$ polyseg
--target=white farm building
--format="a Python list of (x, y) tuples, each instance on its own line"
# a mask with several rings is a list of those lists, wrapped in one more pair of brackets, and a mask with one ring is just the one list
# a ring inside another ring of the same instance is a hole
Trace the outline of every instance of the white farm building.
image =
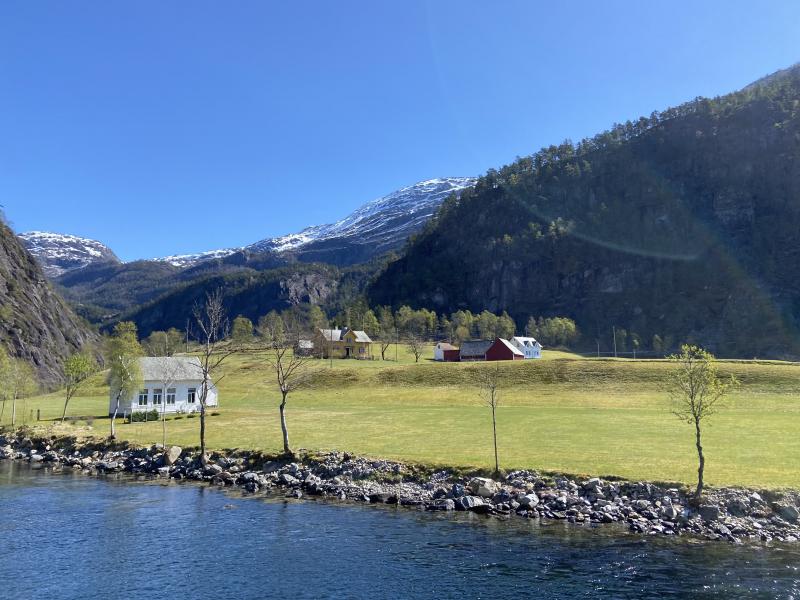
[(459, 349), (457, 347), (449, 343), (445, 342), (438, 342), (434, 348), (434, 361), (445, 361), (445, 352), (450, 351), (456, 351)]
[[(145, 412), (155, 410), (168, 413), (186, 413), (199, 412), (203, 381), (201, 363), (197, 357), (147, 357), (139, 359), (142, 381), (140, 389), (129, 397), (121, 398), (117, 413), (119, 416), (128, 415), (134, 412)], [(206, 406), (218, 406), (218, 396), (216, 387), (212, 384), (208, 391), (206, 402)], [(109, 416), (115, 412), (116, 397), (111, 393), (109, 404)]]
[(510, 339), (511, 344), (523, 353), (525, 359), (536, 359), (541, 358), (542, 346), (537, 340), (531, 337), (527, 337), (515, 336)]

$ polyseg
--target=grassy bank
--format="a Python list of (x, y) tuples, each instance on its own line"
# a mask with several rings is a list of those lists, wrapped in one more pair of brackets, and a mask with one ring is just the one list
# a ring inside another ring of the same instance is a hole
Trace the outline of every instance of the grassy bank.
[[(665, 361), (590, 359), (552, 353), (545, 360), (500, 364), (505, 376), (498, 418), (500, 459), (503, 467), (618, 476), (634, 479), (692, 482), (695, 473), (692, 429), (672, 416), (659, 383), (669, 365)], [(437, 364), (427, 360), (417, 364), (401, 349), (398, 362), (315, 361), (312, 387), (291, 396), (287, 414), (293, 446), (311, 449), (343, 449), (361, 454), (428, 463), (487, 468), (491, 463), (491, 423), (488, 409), (482, 405), (471, 382), (475, 370), (489, 367), (485, 364)], [(758, 487), (800, 487), (800, 365), (776, 362), (727, 361), (720, 363), (721, 372), (735, 374), (743, 383), (706, 431), (707, 479), (712, 485), (744, 485)], [(255, 356), (232, 357), (220, 387), (222, 404), (207, 426), (210, 447), (279, 450), (281, 437), (277, 414), (278, 397), (270, 373)], [(99, 435), (107, 434), (107, 391), (99, 375), (70, 406), (71, 415), (93, 416), (90, 422)], [(186, 446), (196, 445), (200, 419), (184, 416), (168, 420), (168, 442)], [(43, 420), (59, 417), (62, 399), (58, 393), (26, 400), (23, 412), (28, 423), (39, 409)], [(121, 437), (144, 445), (161, 440), (160, 423), (120, 424)], [(2, 421), (8, 423), (8, 407)]]

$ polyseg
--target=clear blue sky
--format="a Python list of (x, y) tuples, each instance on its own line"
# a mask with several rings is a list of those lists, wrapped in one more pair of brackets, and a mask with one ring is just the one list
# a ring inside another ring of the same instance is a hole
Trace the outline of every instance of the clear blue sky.
[(478, 174), (565, 138), (578, 139), (625, 120), (693, 98), (725, 93), (800, 60), (800, 1), (587, 1), (564, 2), (443, 0), (390, 2), (164, 1), (113, 2), (4, 0), (0, 5), (0, 201), (16, 230), (51, 230), (101, 239), (125, 260), (242, 245), (342, 217), (358, 205), (416, 181), (441, 176)]

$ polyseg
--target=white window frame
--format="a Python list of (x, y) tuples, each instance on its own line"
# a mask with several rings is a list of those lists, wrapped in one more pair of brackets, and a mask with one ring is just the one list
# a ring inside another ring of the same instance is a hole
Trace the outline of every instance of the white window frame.
[(140, 389), (138, 396), (138, 406), (148, 406), (149, 400), (149, 389)]
[(188, 388), (187, 395), (187, 403), (191, 404), (195, 404), (196, 403), (197, 395), (197, 389), (195, 388)]
[(174, 388), (168, 388), (166, 391), (166, 404), (169, 405), (175, 405), (176, 403), (176, 389)]
[(160, 406), (163, 401), (163, 388), (153, 388), (153, 401), (152, 403), (155, 407), (156, 405)]

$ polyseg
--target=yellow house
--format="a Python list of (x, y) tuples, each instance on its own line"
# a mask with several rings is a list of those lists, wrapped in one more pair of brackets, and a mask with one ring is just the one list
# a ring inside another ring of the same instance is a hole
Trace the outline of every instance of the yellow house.
[(344, 329), (320, 329), (315, 336), (314, 344), (315, 348), (315, 353), (323, 358), (337, 358), (372, 359), (371, 349), (372, 341), (365, 332), (346, 328)]

